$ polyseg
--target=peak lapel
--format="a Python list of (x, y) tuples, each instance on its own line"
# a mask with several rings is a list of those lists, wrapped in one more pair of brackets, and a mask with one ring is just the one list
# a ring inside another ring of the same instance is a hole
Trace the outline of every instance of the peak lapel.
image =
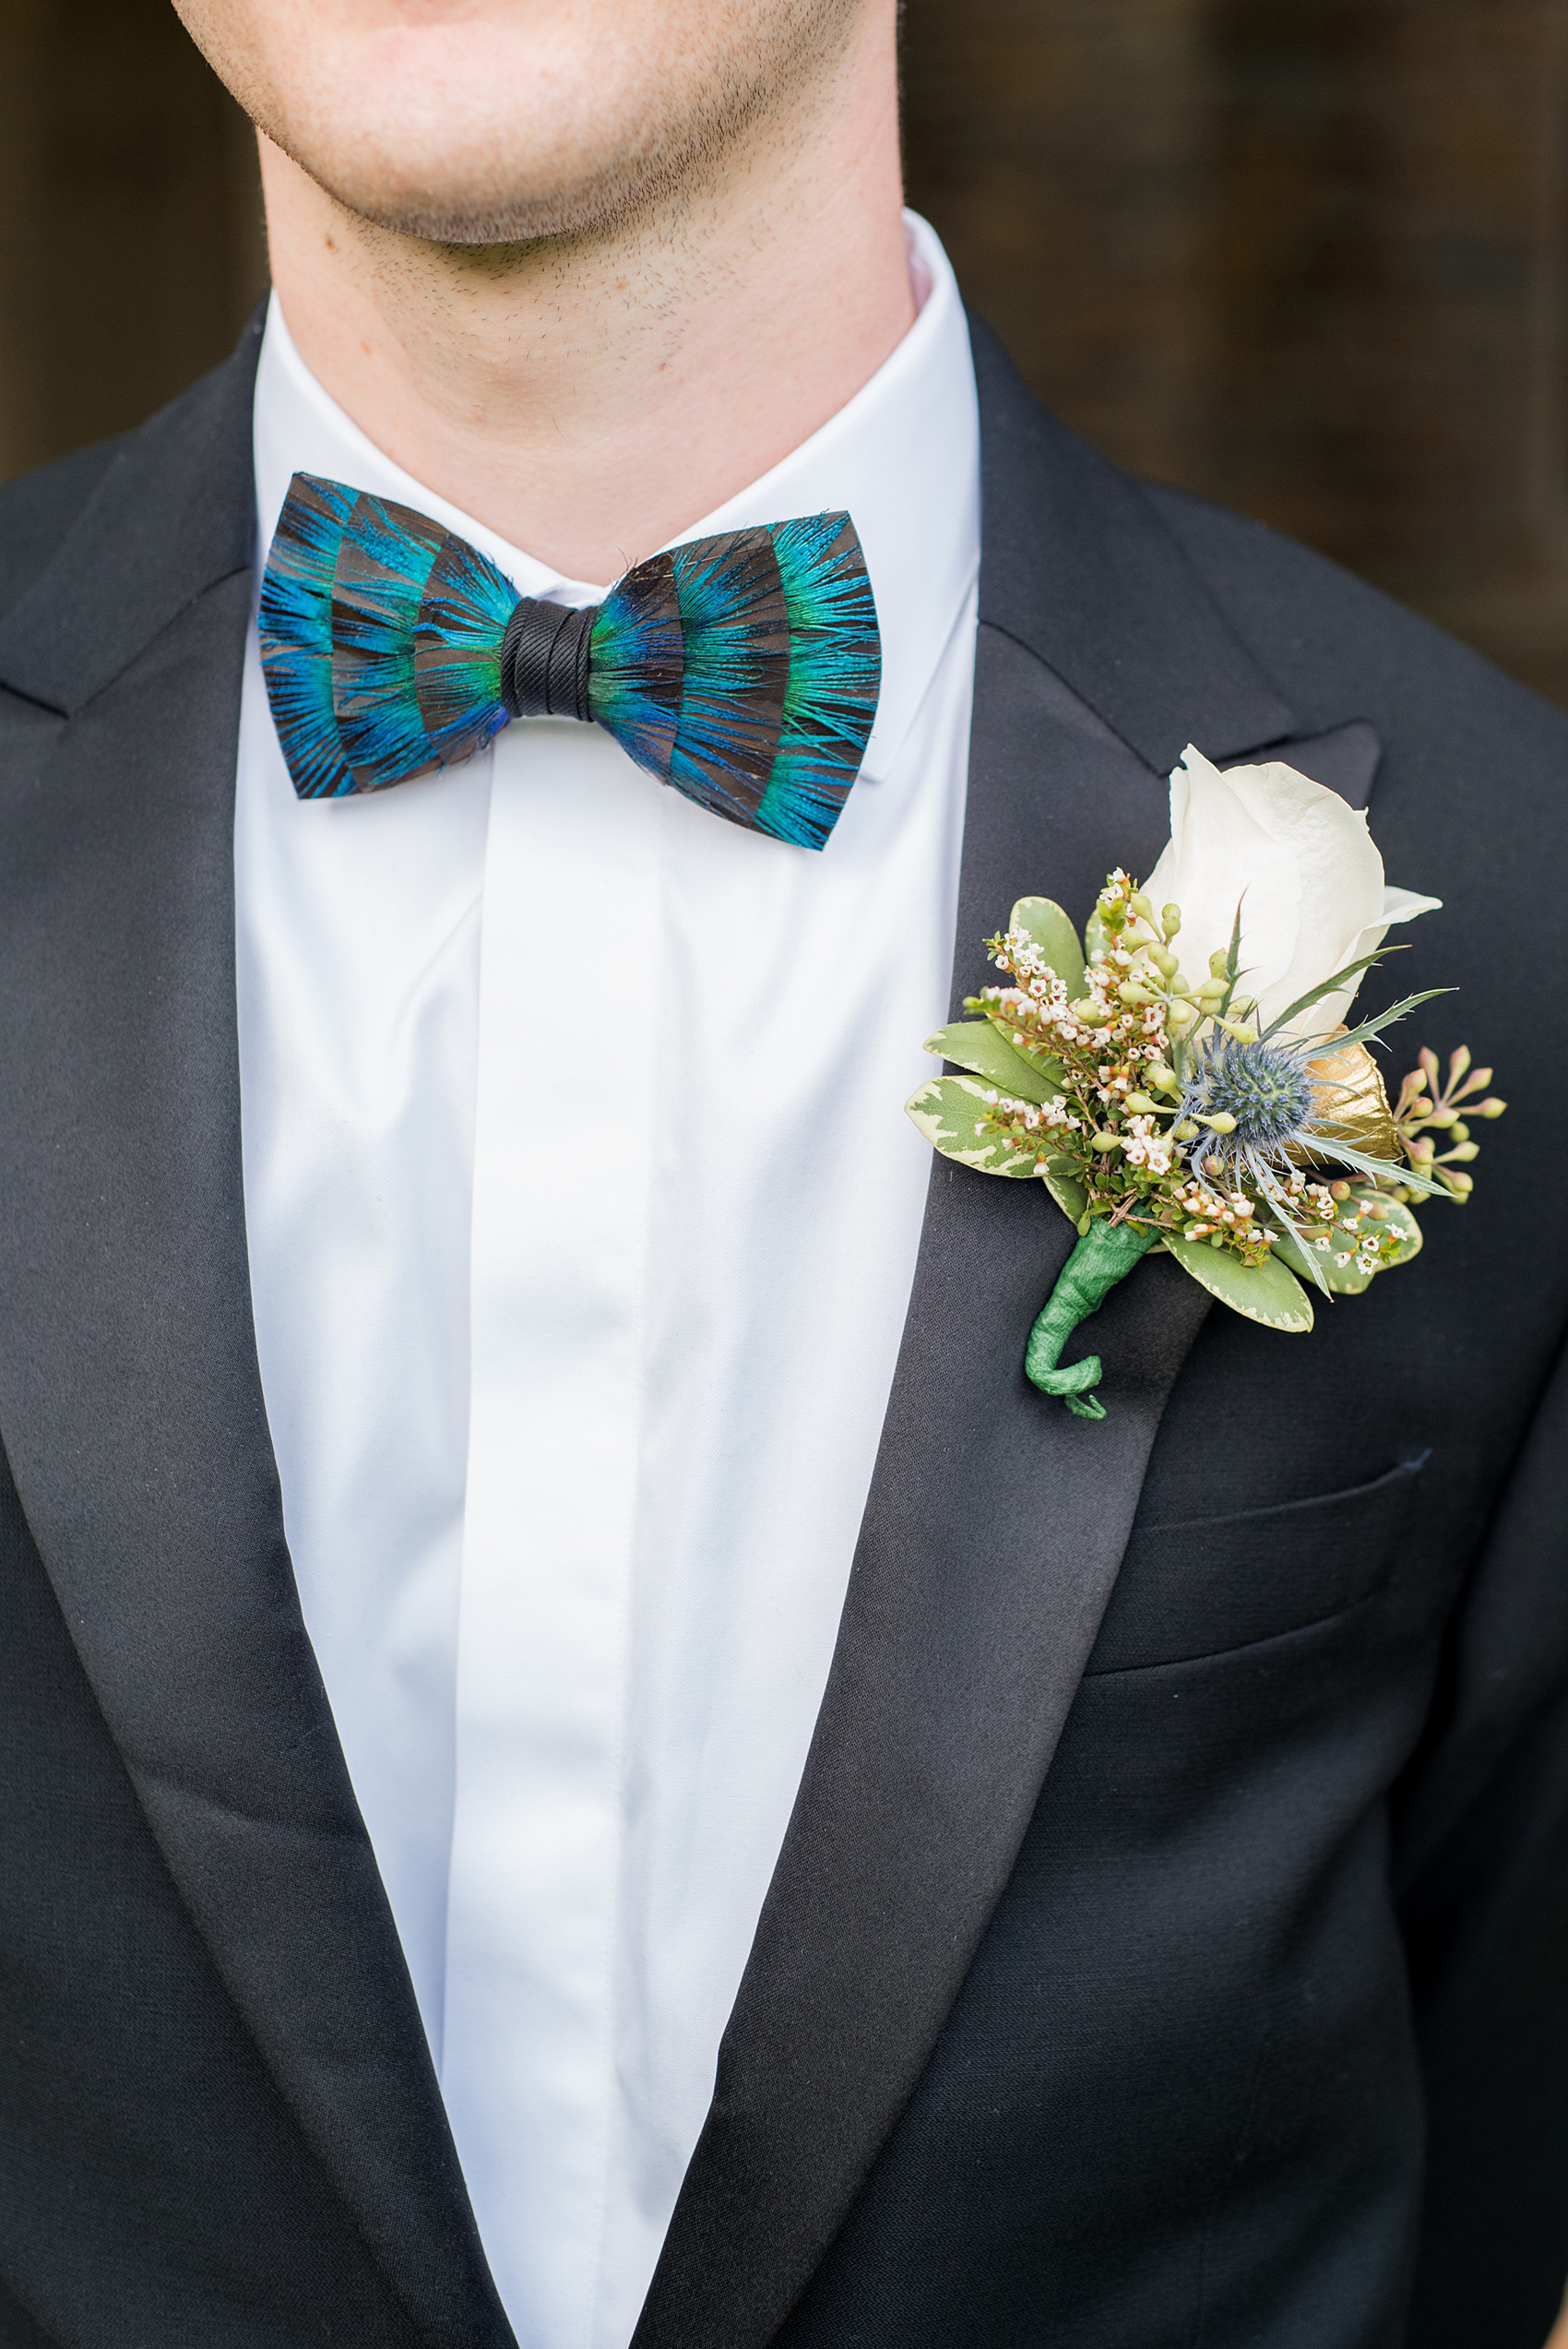
[[(634, 2349), (759, 2349), (775, 2336), (823, 2255), (916, 2083), (1011, 1869), (1114, 1580), (1165, 1401), (1206, 1312), (1205, 1294), (1168, 1259), (1149, 1260), (1112, 1296), (1094, 1325), (1109, 1417), (1087, 1424), (1038, 1396), (1020, 1373), (1027, 1331), (1072, 1247), (1072, 1227), (1027, 1185), (992, 1179), (936, 1160), (901, 1353), (826, 1693), (794, 1811), (719, 2057), (716, 2091), (635, 2340)], [(983, 568), (953, 1015), (984, 978), (983, 939), (1028, 889), (1085, 908), (1113, 864), (1146, 870), (1168, 834), (1167, 771), (1190, 739), (1222, 759), (1293, 734), (1296, 716), (1256, 668), (1141, 491), (1037, 408), (995, 345), (977, 338), (985, 483)], [(1369, 783), (1376, 738), (1348, 728), (1319, 761)]]
[(125, 445), (49, 568), (0, 634), (0, 1424), (30, 1522), (100, 1701), (175, 1879), (279, 2084), (418, 2324), (445, 2349), (511, 2341), (484, 2269), (399, 1949), (295, 1597), (251, 1328), (241, 1171), (232, 920), (232, 810), (241, 667), (252, 598), (250, 423), (255, 332), (233, 363)]
[(1296, 714), (1258, 669), (1137, 484), (1037, 404), (990, 330), (970, 319), (991, 490), (1007, 482), (1008, 496), (987, 494), (980, 619), (1029, 646), (1157, 773), (1167, 776), (1190, 742), (1217, 762), (1296, 733)]

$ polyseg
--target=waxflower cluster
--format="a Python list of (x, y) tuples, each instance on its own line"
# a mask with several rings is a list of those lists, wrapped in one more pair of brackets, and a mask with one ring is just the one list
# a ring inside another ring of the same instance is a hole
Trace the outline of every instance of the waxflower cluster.
[[(988, 951), (1005, 980), (968, 1000), (1050, 1091), (1043, 1102), (1023, 1100), (999, 1087), (984, 1091), (980, 1131), (1046, 1178), (1066, 1176), (1084, 1193), (1080, 1234), (1099, 1218), (1229, 1253), (1253, 1269), (1284, 1246), (1292, 1263), (1329, 1286), (1328, 1267), (1369, 1275), (1397, 1258), (1409, 1244), (1409, 1221), (1400, 1211), (1414, 1196), (1466, 1197), (1471, 1183), (1462, 1165), (1477, 1154), (1467, 1119), (1498, 1116), (1505, 1104), (1491, 1096), (1466, 1107), (1491, 1072), (1470, 1073), (1468, 1052), (1455, 1054), (1441, 1091), (1435, 1056), (1425, 1051), (1392, 1110), (1366, 1041), (1406, 1006), (1354, 1031), (1312, 1031), (1309, 996), (1263, 1031), (1241, 966), (1241, 925), (1196, 980), (1181, 970), (1181, 907), (1156, 908), (1123, 870), (1110, 874), (1088, 926), (1083, 978), (1057, 972), (1035, 937), (1017, 926), (988, 941)], [(1445, 1135), (1450, 1147), (1439, 1159), (1432, 1134)]]

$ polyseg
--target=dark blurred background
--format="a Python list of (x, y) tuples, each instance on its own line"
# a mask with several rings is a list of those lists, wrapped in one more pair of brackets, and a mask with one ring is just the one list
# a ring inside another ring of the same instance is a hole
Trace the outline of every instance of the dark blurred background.
[[(1421, 607), (1568, 705), (1568, 0), (908, 0), (906, 57), (910, 195), (947, 241), (968, 291), (1052, 405), (1125, 463), (1214, 496), (1288, 529)], [(266, 280), (254, 166), (244, 123), (191, 48), (165, 0), (0, 0), (0, 475), (139, 419), (224, 352)]]

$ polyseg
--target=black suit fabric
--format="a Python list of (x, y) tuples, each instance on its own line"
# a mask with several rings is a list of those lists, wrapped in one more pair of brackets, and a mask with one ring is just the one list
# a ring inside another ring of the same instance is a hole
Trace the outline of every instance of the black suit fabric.
[[(1475, 1044), (1515, 1104), (1486, 1139), (1472, 1205), (1427, 1211), (1422, 1257), (1288, 1339), (1216, 1311), (1169, 1260), (1145, 1263), (1098, 1318), (1110, 1417), (1077, 1423), (1021, 1379), (1022, 1341), (1073, 1236), (1034, 1189), (935, 1164), (915, 1289), (826, 1698), (636, 2349), (1541, 2349), (1568, 2268), (1568, 1624), (1560, 1465), (1568, 1438), (1568, 1253), (1554, 1225), (1549, 1174), (1568, 866), (1568, 723), (1431, 629), (1306, 552), (1186, 497), (1134, 485), (1042, 413), (977, 328), (986, 493), (980, 618), (954, 1006), (982, 979), (981, 939), (1029, 889), (1084, 910), (1111, 864), (1146, 872), (1167, 832), (1165, 774), (1189, 739), (1222, 762), (1273, 750), (1371, 808), (1391, 877), (1446, 900), (1409, 931), (1397, 989), (1458, 984), (1407, 1034)], [(254, 567), (249, 433), (255, 329), (232, 363), (137, 435), (0, 491), (0, 2345), (16, 2349), (508, 2349), (395, 1935), (294, 1596), (250, 1327), (239, 1156), (231, 851), (238, 692)]]

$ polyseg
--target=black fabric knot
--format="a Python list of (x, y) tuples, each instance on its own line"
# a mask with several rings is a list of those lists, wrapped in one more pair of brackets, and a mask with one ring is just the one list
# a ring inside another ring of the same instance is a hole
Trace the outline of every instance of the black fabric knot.
[(570, 608), (524, 596), (514, 610), (503, 638), (500, 658), (500, 693), (509, 717), (558, 716), (590, 721), (588, 697), (590, 637), (599, 606)]

